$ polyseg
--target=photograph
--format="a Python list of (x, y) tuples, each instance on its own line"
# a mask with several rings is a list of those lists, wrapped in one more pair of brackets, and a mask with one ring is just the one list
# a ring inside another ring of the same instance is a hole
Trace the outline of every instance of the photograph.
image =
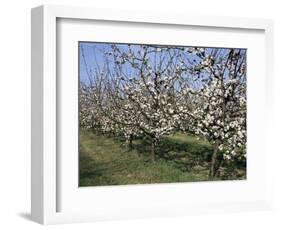
[(102, 186), (167, 183), (179, 183), (213, 181), (246, 180), (247, 174), (247, 49), (234, 47), (219, 47), (176, 45), (120, 43), (115, 43), (88, 41), (78, 41), (78, 82), (79, 131), (78, 135), (79, 143), (79, 186)]

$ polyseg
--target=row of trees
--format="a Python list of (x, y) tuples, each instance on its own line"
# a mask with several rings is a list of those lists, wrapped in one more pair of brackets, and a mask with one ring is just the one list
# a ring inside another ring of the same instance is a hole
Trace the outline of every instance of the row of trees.
[(207, 139), (213, 147), (213, 152), (210, 164), (209, 173), (210, 178), (214, 177), (219, 166), (217, 162), (219, 155), (223, 157), (223, 161), (236, 161), (246, 158), (246, 50), (242, 49), (209, 48), (191, 47), (180, 47), (149, 45), (128, 45), (109, 44), (97, 46), (98, 52), (103, 54), (101, 61), (96, 59), (94, 67), (90, 67), (84, 53), (83, 45), (81, 45), (80, 50), (87, 74), (87, 80), (80, 81), (80, 127), (89, 128), (99, 132), (125, 136), (128, 147), (134, 138), (145, 136), (151, 140), (151, 160), (155, 161), (155, 148), (162, 137), (176, 131), (188, 132)]

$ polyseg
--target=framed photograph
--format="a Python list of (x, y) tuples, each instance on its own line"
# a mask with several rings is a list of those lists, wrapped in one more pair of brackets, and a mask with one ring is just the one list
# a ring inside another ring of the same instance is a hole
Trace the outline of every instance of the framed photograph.
[(270, 20), (166, 14), (155, 12), (133, 12), (47, 5), (32, 9), (32, 219), (43, 224), (49, 224), (116, 219), (158, 217), (215, 212), (263, 210), (272, 208), (272, 151), (270, 143), (271, 118), (273, 111), (273, 24)]

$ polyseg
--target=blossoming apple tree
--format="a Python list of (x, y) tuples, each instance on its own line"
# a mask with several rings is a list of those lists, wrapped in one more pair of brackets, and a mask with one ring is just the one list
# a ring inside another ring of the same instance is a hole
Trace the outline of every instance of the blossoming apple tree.
[(137, 49), (128, 45), (127, 49), (120, 49), (117, 45), (112, 45), (111, 51), (107, 53), (107, 57), (112, 60), (108, 62), (115, 65), (109, 69), (114, 69), (113, 82), (119, 82), (113, 87), (115, 90), (115, 96), (111, 98), (114, 102), (117, 99), (127, 105), (122, 107), (122, 112), (119, 111), (120, 120), (134, 120), (133, 125), (129, 125), (131, 133), (140, 132), (150, 138), (151, 142), (151, 159), (155, 160), (155, 147), (162, 136), (170, 133), (177, 127), (180, 122), (180, 117), (176, 110), (176, 99), (179, 92), (179, 81), (186, 72), (183, 68), (179, 68), (178, 63), (180, 54), (179, 50), (169, 47), (140, 45)]
[[(187, 128), (191, 131), (208, 139), (213, 146), (213, 151), (209, 173), (209, 177), (213, 178), (219, 168), (222, 161), (224, 160), (228, 161), (232, 160), (245, 158), (246, 154), (246, 51), (239, 49), (215, 49), (217, 50), (204, 49), (199, 55), (196, 50), (192, 51), (196, 53), (198, 57), (194, 63), (191, 73), (195, 78), (195, 81), (198, 82), (198, 87), (194, 92), (193, 108), (192, 112), (188, 114), (193, 120), (192, 128)], [(220, 161), (217, 163), (218, 156)], [(219, 151), (222, 154), (218, 155)]]

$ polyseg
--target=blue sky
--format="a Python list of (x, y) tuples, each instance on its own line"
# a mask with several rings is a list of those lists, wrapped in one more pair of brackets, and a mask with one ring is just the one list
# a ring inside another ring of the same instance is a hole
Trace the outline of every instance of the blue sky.
[[(88, 75), (92, 73), (89, 73), (98, 69), (102, 69), (105, 65), (105, 53), (111, 51), (111, 47), (112, 43), (108, 43), (88, 42), (79, 42), (79, 62), (80, 60), (79, 67), (79, 74), (80, 82), (88, 82)], [(123, 51), (128, 50), (128, 44), (118, 44), (118, 48)], [(219, 49), (224, 53), (228, 52), (230, 50), (227, 48), (223, 49), (219, 48), (207, 48), (207, 51), (210, 52), (215, 49)], [(135, 52), (136, 52), (140, 49), (138, 45), (131, 45), (131, 49)], [(128, 72), (133, 71), (131, 66), (129, 64), (127, 69)], [(191, 59), (195, 59), (198, 57), (190, 55), (188, 57)]]

